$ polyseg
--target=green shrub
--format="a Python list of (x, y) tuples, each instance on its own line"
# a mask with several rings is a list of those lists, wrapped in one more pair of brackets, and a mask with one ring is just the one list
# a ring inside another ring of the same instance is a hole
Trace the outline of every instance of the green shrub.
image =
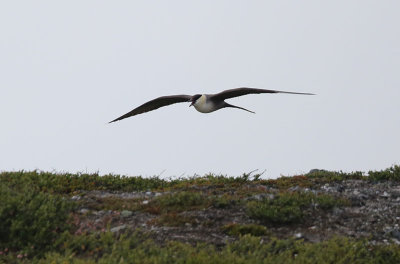
[(42, 191), (53, 193), (63, 193), (67, 194), (82, 190), (98, 190), (121, 191), (142, 191), (158, 189), (171, 189), (188, 188), (192, 186), (211, 186), (224, 189), (228, 187), (235, 188), (252, 184), (266, 185), (284, 189), (294, 186), (309, 187), (317, 183), (322, 183), (352, 179), (368, 180), (378, 181), (391, 180), (400, 181), (400, 166), (395, 165), (385, 170), (379, 171), (370, 171), (368, 176), (364, 176), (362, 172), (358, 171), (349, 173), (320, 170), (314, 170), (304, 175), (289, 177), (283, 177), (272, 180), (260, 180), (261, 174), (257, 174), (252, 177), (248, 173), (238, 177), (231, 177), (220, 175), (209, 174), (202, 176), (195, 176), (186, 178), (170, 179), (161, 179), (158, 177), (145, 178), (138, 176), (132, 177), (108, 174), (108, 175), (101, 176), (96, 173), (91, 174), (85, 173), (57, 173), (34, 171), (0, 172), (0, 183), (4, 183), (17, 184), (28, 181), (34, 186), (36, 186)]
[[(370, 245), (367, 240), (356, 240), (340, 237), (336, 237), (320, 243), (310, 244), (312, 243), (297, 243), (296, 248), (296, 256), (292, 262), (301, 263), (365, 263), (369, 264), (382, 263), (400, 263), (400, 247), (397, 245)], [(282, 255), (286, 255), (290, 257), (287, 253)]]
[(136, 211), (140, 209), (141, 208), (141, 204), (143, 200), (142, 198), (124, 198), (109, 196), (111, 197), (92, 197), (87, 201), (85, 200), (77, 202), (84, 207), (93, 210), (115, 210), (120, 211), (125, 210)]
[(170, 213), (166, 213), (161, 215), (153, 221), (158, 225), (178, 227), (179, 226), (184, 226), (185, 224), (196, 225), (197, 223), (195, 218), (191, 216), (186, 216), (174, 212)]
[[(114, 237), (113, 244), (104, 238), (105, 234), (97, 237), (90, 235), (89, 240), (101, 241), (92, 245), (91, 251), (86, 251), (83, 255), (80, 250), (70, 250), (63, 253), (48, 253), (45, 258), (40, 260), (39, 263), (222, 263), (318, 263), (400, 263), (400, 247), (396, 245), (370, 245), (364, 240), (354, 240), (343, 238), (335, 238), (319, 243), (307, 243), (301, 240), (288, 240), (272, 239), (266, 243), (257, 237), (246, 235), (242, 236), (238, 240), (218, 249), (211, 245), (199, 244), (195, 246), (179, 242), (168, 242), (162, 246), (155, 243), (151, 240), (143, 238), (139, 235)], [(96, 247), (101, 249), (97, 252), (93, 252)], [(87, 254), (92, 251), (93, 255)]]
[(368, 179), (372, 181), (385, 181), (389, 180), (396, 181), (400, 181), (400, 166), (396, 165), (394, 167), (388, 168), (384, 170), (378, 171), (369, 171), (368, 176), (369, 174)]
[(183, 191), (181, 192), (174, 193), (163, 195), (156, 199), (162, 206), (169, 207), (186, 207), (197, 206), (203, 204), (206, 199), (202, 194), (194, 192), (189, 192)]
[(313, 179), (319, 182), (326, 182), (339, 181), (351, 179), (363, 180), (378, 181), (386, 181), (390, 180), (395, 181), (400, 181), (400, 165), (395, 165), (391, 167), (384, 170), (376, 171), (369, 171), (368, 176), (364, 176), (364, 172), (358, 171), (349, 173), (341, 172), (343, 171), (338, 172), (322, 170), (315, 170), (307, 174), (306, 173), (307, 178)]
[(294, 204), (288, 204), (283, 206), (268, 202), (250, 202), (247, 206), (247, 212), (249, 216), (255, 219), (258, 219), (266, 223), (283, 224), (289, 223), (298, 222), (303, 219), (303, 213), (301, 208)]
[(101, 176), (97, 174), (93, 174), (79, 173), (75, 174), (67, 173), (56, 173), (32, 171), (30, 172), (21, 171), (17, 172), (4, 172), (0, 173), (0, 183), (3, 182), (18, 184), (23, 182), (28, 181), (34, 186), (38, 187), (42, 191), (56, 193), (70, 193), (81, 190), (99, 190), (122, 191), (141, 191), (160, 188), (165, 188), (175, 183), (175, 181), (169, 181), (161, 179), (157, 177), (148, 178), (136, 177), (131, 177), (115, 175), (107, 175)]
[(248, 234), (255, 236), (263, 236), (267, 234), (267, 229), (265, 226), (253, 224), (242, 224), (232, 223), (226, 225), (222, 227), (223, 232), (227, 234), (232, 236), (236, 236)]
[(236, 203), (238, 198), (225, 194), (220, 196), (214, 195), (208, 196), (204, 194), (198, 192), (182, 191), (163, 195), (158, 197), (157, 197), (151, 201), (147, 207), (145, 205), (145, 210), (150, 211), (155, 208), (158, 208), (162, 211), (174, 211), (179, 212), (185, 210), (194, 210), (203, 209), (212, 206), (216, 208), (225, 208)]
[(178, 188), (194, 186), (208, 186), (219, 187), (224, 188), (228, 186), (232, 187), (236, 187), (258, 181), (261, 175), (259, 174), (254, 175), (252, 180), (250, 174), (246, 174), (246, 173), (241, 176), (235, 177), (223, 175), (217, 175), (210, 173), (203, 176), (194, 176), (186, 178), (181, 178), (176, 181), (173, 187)]
[(334, 171), (320, 170), (314, 170), (304, 176), (308, 178), (316, 180), (318, 182), (324, 183), (327, 182), (334, 182), (353, 179), (354, 180), (360, 180), (365, 179), (365, 176), (363, 176), (363, 172), (359, 171), (352, 172), (348, 173), (340, 171), (338, 172)]
[(167, 194), (157, 197), (151, 201), (148, 205), (144, 206), (144, 210), (148, 212), (158, 214), (162, 212), (180, 212), (186, 210), (191, 210), (203, 208), (209, 205), (210, 201), (207, 197), (200, 193), (194, 192), (181, 191), (183, 192), (179, 192)]
[(111, 253), (114, 244), (120, 241), (126, 237), (122, 236), (119, 238), (115, 236), (110, 231), (106, 231), (108, 232), (85, 234), (81, 235), (73, 235), (67, 232), (64, 233), (62, 239), (64, 242), (57, 251), (72, 252), (83, 257), (88, 257), (96, 259), (104, 254)]
[(261, 201), (252, 201), (247, 204), (247, 212), (249, 216), (267, 223), (283, 224), (299, 222), (303, 219), (306, 209), (310, 208), (327, 210), (332, 208), (335, 206), (342, 206), (348, 204), (347, 200), (342, 199), (338, 199), (332, 196), (325, 194), (314, 194), (311, 192), (283, 192), (272, 199), (264, 199)]
[(57, 239), (60, 233), (70, 229), (68, 222), (69, 213), (73, 208), (73, 204), (69, 201), (61, 197), (39, 192), (28, 183), (22, 185), (8, 186), (4, 184), (0, 186), (0, 248), (7, 248), (14, 251), (21, 251), (39, 253), (52, 248), (57, 244)]
[(239, 198), (231, 195), (225, 194), (218, 196), (214, 196), (210, 197), (212, 205), (216, 208), (227, 208), (238, 203), (239, 202)]

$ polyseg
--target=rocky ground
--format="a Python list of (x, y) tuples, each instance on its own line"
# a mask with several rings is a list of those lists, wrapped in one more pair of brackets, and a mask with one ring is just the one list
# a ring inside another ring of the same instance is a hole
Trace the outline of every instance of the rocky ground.
[[(365, 237), (372, 243), (387, 244), (391, 243), (400, 244), (400, 183), (391, 181), (373, 182), (362, 180), (346, 180), (342, 181), (326, 183), (309, 187), (291, 186), (284, 191), (308, 192), (330, 194), (338, 199), (343, 198), (347, 200), (349, 204), (326, 211), (311, 207), (307, 209), (307, 217), (298, 223), (284, 224), (266, 224), (249, 217), (246, 211), (245, 203), (233, 202), (227, 206), (220, 207), (212, 205), (204, 208), (185, 210), (162, 215), (149, 209), (143, 210), (149, 204), (158, 197), (180, 191), (174, 190), (162, 192), (120, 192), (98, 191), (83, 191), (78, 193), (70, 198), (79, 203), (79, 207), (74, 214), (74, 223), (76, 227), (76, 234), (87, 232), (100, 232), (109, 229), (113, 232), (120, 233), (138, 229), (150, 233), (153, 239), (161, 243), (167, 240), (177, 240), (194, 244), (198, 242), (212, 243), (217, 246), (223, 246), (229, 241), (234, 240), (238, 237), (227, 234), (223, 227), (233, 223), (242, 224), (257, 224), (265, 226), (268, 231), (263, 237), (293, 238), (304, 239), (305, 241), (318, 242), (328, 239), (336, 235), (357, 238)], [(244, 201), (268, 199), (272, 199), (282, 190), (277, 188), (258, 184), (249, 183), (238, 189), (232, 188), (221, 188), (217, 186), (191, 186), (187, 189), (207, 195), (234, 195), (243, 189), (254, 190), (249, 194), (240, 198)], [(112, 206), (118, 203), (119, 208)]]

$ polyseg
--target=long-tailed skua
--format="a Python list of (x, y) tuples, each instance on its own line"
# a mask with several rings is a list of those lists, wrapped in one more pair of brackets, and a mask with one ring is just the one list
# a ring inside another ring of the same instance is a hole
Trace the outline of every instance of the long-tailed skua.
[(311, 93), (292, 92), (273, 90), (264, 89), (241, 87), (243, 88), (237, 88), (226, 90), (216, 94), (196, 94), (192, 96), (190, 95), (178, 95), (162, 96), (147, 102), (127, 113), (109, 122), (110, 123), (124, 119), (133, 116), (155, 110), (161, 107), (167, 106), (172, 104), (186, 102), (191, 102), (190, 106), (194, 106), (196, 110), (202, 113), (210, 113), (215, 111), (226, 107), (235, 108), (241, 109), (249, 112), (254, 113), (254, 112), (244, 108), (226, 103), (225, 100), (228, 99), (245, 95), (250, 94), (273, 93), (299, 94), (304, 95), (315, 95)]

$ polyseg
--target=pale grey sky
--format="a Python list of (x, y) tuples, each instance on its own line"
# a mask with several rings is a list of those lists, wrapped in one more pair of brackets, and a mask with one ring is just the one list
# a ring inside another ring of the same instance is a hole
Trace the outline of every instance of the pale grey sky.
[[(314, 168), (343, 171), (380, 169), (400, 163), (400, 1), (155, 1), (94, 1), (1, 1), (0, 6), (0, 170), (32, 170), (111, 173), (150, 176), (162, 173), (162, 177), (211, 173), (236, 176), (256, 169), (265, 170), (264, 178), (302, 173)], [(107, 122), (158, 96), (177, 94), (213, 93), (242, 86), (291, 91), (316, 93), (316, 96), (278, 94), (272, 95), (250, 95), (233, 99), (228, 102), (253, 110), (256, 114), (234, 109), (225, 109), (209, 114), (202, 114), (184, 104), (177, 104), (111, 124)]]

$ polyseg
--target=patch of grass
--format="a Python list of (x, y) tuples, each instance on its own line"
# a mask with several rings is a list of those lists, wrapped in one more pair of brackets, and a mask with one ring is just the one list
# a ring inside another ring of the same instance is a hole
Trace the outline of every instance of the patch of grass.
[(212, 206), (214, 206), (216, 208), (228, 208), (231, 206), (239, 203), (239, 199), (238, 197), (227, 194), (223, 194), (223, 195), (216, 196), (212, 196), (210, 199), (212, 200)]
[(284, 176), (277, 179), (266, 180), (264, 185), (266, 185), (281, 189), (286, 189), (294, 186), (307, 187), (311, 187), (314, 183), (308, 178), (305, 176), (302, 175), (298, 176), (288, 177)]
[(317, 194), (319, 195), (315, 195), (315, 197), (311, 198), (311, 200), (315, 208), (325, 210), (329, 210), (335, 207), (351, 206), (351, 202), (348, 200), (344, 198), (340, 198), (327, 194)]
[(124, 210), (137, 211), (141, 209), (142, 207), (141, 202), (142, 204), (143, 199), (139, 199), (135, 198), (130, 199), (115, 197), (109, 196), (111, 197), (99, 198), (92, 198), (88, 201), (85, 201), (79, 202), (80, 205), (86, 208), (93, 210), (111, 210), (120, 211)]
[(232, 223), (226, 225), (222, 227), (223, 232), (231, 236), (236, 236), (249, 234), (255, 236), (263, 236), (268, 234), (267, 228), (265, 226), (253, 224), (244, 224)]
[(158, 214), (164, 212), (179, 212), (187, 210), (192, 210), (201, 209), (209, 206), (210, 200), (204, 195), (197, 192), (193, 192), (184, 191), (175, 193), (165, 194), (155, 198), (142, 208), (149, 213)]
[(348, 201), (342, 199), (338, 199), (330, 195), (324, 194), (320, 194), (316, 195), (311, 192), (283, 192), (271, 199), (264, 199), (261, 201), (252, 201), (247, 204), (247, 212), (250, 217), (260, 220), (266, 223), (283, 224), (293, 223), (302, 221), (305, 214), (306, 209), (311, 208), (327, 210), (332, 208), (335, 206), (341, 206), (348, 205)]
[(180, 192), (172, 193), (160, 196), (154, 200), (159, 203), (164, 207), (171, 207), (182, 208), (182, 209), (200, 206), (206, 204), (205, 202), (207, 202), (207, 197), (206, 197), (200, 193), (196, 192), (190, 192), (184, 191)]
[(146, 205), (142, 205), (142, 209), (147, 212), (154, 214), (159, 214), (167, 212), (178, 212), (194, 210), (199, 210), (207, 208), (213, 206), (216, 208), (226, 208), (237, 203), (239, 198), (229, 195), (225, 194), (221, 195), (207, 195), (200, 192), (188, 191), (181, 191), (167, 194), (157, 197), (152, 200)]
[(194, 225), (198, 224), (197, 223), (195, 218), (190, 216), (186, 216), (173, 212), (171, 213), (167, 213), (163, 214), (154, 220), (154, 223), (158, 225), (165, 226), (169, 226), (174, 227), (183, 226), (187, 224)]

